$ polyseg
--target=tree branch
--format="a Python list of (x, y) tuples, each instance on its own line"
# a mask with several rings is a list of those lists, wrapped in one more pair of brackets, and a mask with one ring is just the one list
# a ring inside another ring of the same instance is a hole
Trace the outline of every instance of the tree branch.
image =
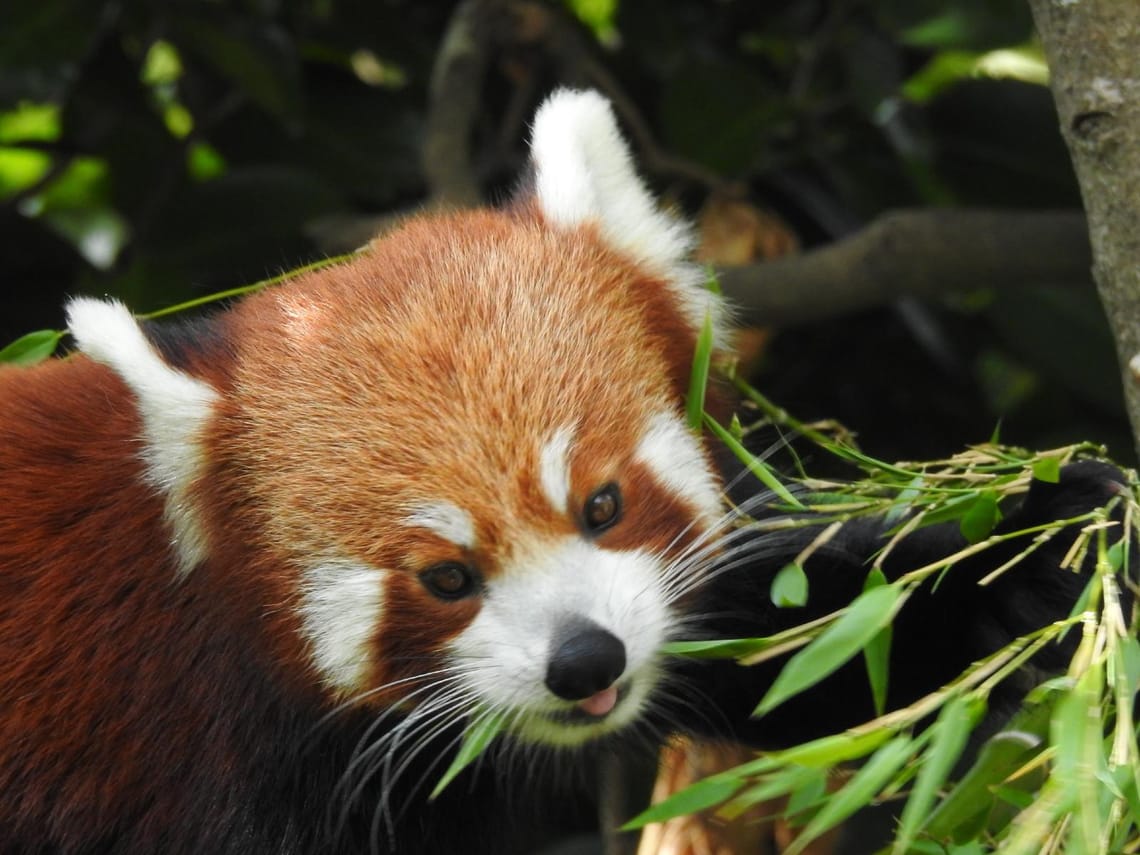
[(1030, 0), (1031, 9), (1044, 47), (1062, 131), (1074, 165), (1088, 219), (1093, 257), (1093, 273), (1115, 340), (1121, 365), (1125, 398), (1136, 446), (1140, 450), (1140, 228), (1140, 79), (1140, 3), (1115, 0)]
[(905, 296), (931, 296), (980, 289), (1002, 289), (1045, 284), (1084, 285), (1089, 282), (1090, 251), (1084, 217), (1079, 211), (1028, 212), (972, 209), (905, 209), (885, 214), (852, 236), (808, 253), (720, 271), (721, 286), (745, 323), (786, 325), (829, 317)]

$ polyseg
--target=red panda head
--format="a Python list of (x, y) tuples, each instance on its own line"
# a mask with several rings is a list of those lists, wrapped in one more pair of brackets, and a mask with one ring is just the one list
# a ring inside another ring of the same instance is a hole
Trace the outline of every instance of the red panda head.
[(249, 297), (216, 319), (209, 337), (173, 357), (147, 338), (121, 305), (79, 299), (70, 305), (71, 330), (85, 353), (118, 371), (138, 401), (148, 477), (163, 498), (182, 585), (204, 573), (231, 596), (257, 599), (275, 656), (333, 700), (400, 708), (431, 723), (485, 710), (501, 712), (524, 739), (573, 745), (633, 722), (659, 680), (659, 646), (677, 632), (684, 615), (678, 601), (697, 573), (702, 544), (720, 519), (720, 487), (701, 439), (683, 423), (683, 400), (695, 338), (708, 313), (719, 324), (722, 310), (687, 260), (689, 232), (658, 209), (638, 178), (607, 102), (594, 93), (561, 91), (549, 99), (535, 118), (532, 141), (533, 195), (506, 209), (417, 218), (347, 261)]

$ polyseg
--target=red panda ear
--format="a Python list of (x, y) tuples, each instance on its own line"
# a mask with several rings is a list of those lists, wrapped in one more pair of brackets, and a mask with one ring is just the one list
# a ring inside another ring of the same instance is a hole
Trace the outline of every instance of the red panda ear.
[(202, 457), (199, 438), (219, 396), (210, 384), (170, 366), (152, 346), (128, 309), (120, 302), (78, 298), (67, 304), (67, 318), (70, 332), (84, 353), (114, 370), (133, 393), (143, 426), (143, 456), (149, 480), (165, 499), (168, 521), (172, 526), (181, 572), (187, 572), (205, 557), (205, 543), (196, 515), (187, 497), (190, 486), (200, 471)]
[(562, 89), (552, 94), (537, 111), (532, 128), (531, 157), (534, 170), (536, 199), (546, 221), (555, 227), (570, 228), (593, 223), (607, 243), (665, 280), (679, 299), (680, 307), (695, 329), (700, 329), (708, 312), (719, 330), (723, 308), (705, 287), (703, 272), (688, 260), (694, 241), (689, 225), (662, 211), (636, 172), (630, 150), (621, 135), (610, 103), (597, 92)]

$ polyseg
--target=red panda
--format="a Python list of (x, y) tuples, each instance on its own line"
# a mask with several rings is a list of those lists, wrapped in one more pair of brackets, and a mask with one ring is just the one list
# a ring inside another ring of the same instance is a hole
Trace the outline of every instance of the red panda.
[[(531, 190), (508, 209), (418, 216), (352, 258), (250, 296), (213, 317), (174, 327), (140, 325), (122, 304), (79, 297), (68, 305), (69, 329), (81, 352), (36, 367), (0, 369), (0, 851), (122, 853), (529, 852), (555, 830), (589, 827), (591, 804), (586, 766), (591, 747), (628, 731), (653, 746), (671, 729), (724, 722), (751, 740), (766, 738), (748, 719), (762, 671), (746, 685), (719, 666), (674, 678), (658, 650), (731, 603), (757, 636), (774, 625), (762, 571), (740, 578), (715, 601), (696, 598), (724, 542), (723, 484), (712, 451), (682, 418), (691, 354), (707, 316), (724, 346), (727, 314), (689, 259), (690, 232), (659, 209), (638, 177), (607, 102), (594, 93), (562, 91), (550, 97), (533, 120)], [(510, 745), (432, 800), (426, 797), (467, 717), (502, 716)], [(832, 722), (789, 715), (781, 726), (789, 739)], [(733, 561), (780, 567), (777, 543)], [(874, 545), (833, 551), (833, 561), (857, 563)], [(821, 599), (851, 596), (862, 580), (853, 574)], [(551, 796), (548, 772), (573, 796)]]

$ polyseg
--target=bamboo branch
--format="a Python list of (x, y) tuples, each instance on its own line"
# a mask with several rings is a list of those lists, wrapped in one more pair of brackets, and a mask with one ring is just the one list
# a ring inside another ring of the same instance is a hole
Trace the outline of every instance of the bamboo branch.
[(906, 296), (926, 297), (980, 289), (1001, 289), (1047, 284), (1083, 286), (1089, 282), (1090, 249), (1083, 215), (1076, 211), (1031, 212), (972, 209), (904, 209), (886, 214), (846, 239), (808, 253), (721, 271), (721, 286), (745, 322), (787, 325), (829, 317)]

